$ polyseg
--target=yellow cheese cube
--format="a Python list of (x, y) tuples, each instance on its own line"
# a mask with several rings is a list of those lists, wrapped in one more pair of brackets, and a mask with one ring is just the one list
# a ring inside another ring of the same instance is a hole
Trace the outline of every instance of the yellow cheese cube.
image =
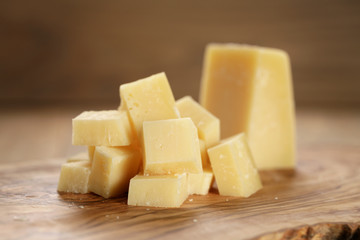
[(213, 181), (213, 173), (211, 169), (205, 169), (204, 168), (203, 173), (199, 173), (195, 174), (191, 173), (188, 174), (188, 193), (191, 194), (205, 195), (208, 194), (210, 188)]
[(194, 173), (202, 173), (202, 163), (198, 136), (196, 127), (190, 118), (179, 118), (181, 119), (176, 119), (153, 121), (148, 121), (143, 123), (143, 169), (145, 174), (169, 174), (189, 172)]
[(190, 117), (198, 129), (199, 138), (205, 141), (206, 148), (212, 147), (217, 144), (220, 140), (220, 123), (219, 119), (212, 114), (195, 101), (189, 96), (186, 96), (176, 101), (176, 107), (178, 108), (181, 117)]
[(68, 158), (67, 161), (68, 163), (73, 162), (85, 161), (89, 161), (89, 154), (86, 152), (82, 152), (78, 153)]
[(257, 170), (253, 162), (252, 157), (245, 138), (245, 133), (240, 134), (224, 140), (218, 145), (209, 149), (208, 152), (211, 164), (220, 195), (231, 196), (237, 196), (248, 197), (263, 187)]
[(130, 145), (132, 141), (133, 135), (128, 116), (126, 111), (108, 110), (110, 111), (85, 111), (75, 118), (74, 118), (72, 122), (73, 126), (73, 135), (72, 137), (73, 145), (104, 146), (125, 146)]
[(185, 201), (188, 196), (188, 192), (187, 179), (186, 173), (181, 174), (173, 175), (154, 176), (150, 176), (138, 175), (131, 179), (129, 188), (128, 199), (128, 205), (142, 206), (165, 207), (180, 207), (183, 202)]
[(141, 157), (139, 152), (129, 147), (110, 147), (100, 146), (95, 149), (91, 173), (89, 181), (89, 190), (106, 198), (115, 197), (125, 193), (128, 189), (130, 179), (137, 174), (139, 168)]
[(89, 160), (79, 161), (69, 162), (62, 164), (60, 176), (58, 184), (58, 191), (63, 192), (80, 193), (84, 194), (89, 192), (88, 187), (88, 183), (91, 170), (91, 166)]
[(274, 49), (231, 44), (210, 44), (206, 50), (200, 96), (200, 104), (217, 116), (221, 122), (221, 132), (223, 137), (228, 137), (245, 131), (257, 166), (260, 169), (291, 168), (295, 166), (295, 126), (293, 91), (289, 56), (283, 51)]
[(205, 141), (201, 139), (199, 139), (200, 148), (202, 163), (203, 169), (209, 167), (210, 165), (209, 159), (208, 156), (207, 149), (205, 143)]
[(120, 87), (121, 109), (126, 109), (129, 113), (130, 119), (139, 138), (141, 137), (142, 125), (144, 121), (148, 121), (179, 118), (179, 113), (175, 106), (175, 102), (174, 97), (167, 79), (165, 73), (159, 73), (144, 79), (121, 85)]

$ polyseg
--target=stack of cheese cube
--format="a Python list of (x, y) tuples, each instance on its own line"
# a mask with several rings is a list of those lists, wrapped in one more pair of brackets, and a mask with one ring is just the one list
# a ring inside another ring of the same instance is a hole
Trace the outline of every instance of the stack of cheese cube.
[(73, 120), (73, 144), (88, 146), (88, 154), (72, 158), (62, 165), (58, 189), (61, 192), (85, 193), (92, 192), (107, 198), (116, 197), (128, 193), (128, 205), (164, 207), (179, 207), (190, 194), (207, 194), (212, 184), (214, 173), (220, 195), (248, 197), (262, 187), (258, 172), (253, 162), (244, 134), (239, 134), (228, 139), (220, 141), (220, 120), (188, 96), (180, 99), (176, 103), (165, 73), (160, 73), (137, 81), (121, 85), (120, 90), (121, 106), (116, 110), (83, 112)]

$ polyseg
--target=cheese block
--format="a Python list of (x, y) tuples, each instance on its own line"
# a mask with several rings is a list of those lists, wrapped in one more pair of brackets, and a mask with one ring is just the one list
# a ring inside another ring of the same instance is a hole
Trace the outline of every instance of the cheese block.
[(186, 172), (197, 173), (202, 173), (202, 164), (199, 141), (196, 127), (190, 118), (181, 118), (179, 119), (174, 119), (154, 121), (147, 121), (143, 123), (143, 139), (142, 143), (143, 149), (143, 168), (144, 174), (151, 174), (156, 175), (182, 173)]
[(88, 160), (79, 161), (69, 162), (62, 164), (58, 186), (58, 191), (63, 192), (80, 193), (84, 194), (89, 192), (88, 186), (89, 178), (91, 170), (91, 165)]
[(195, 174), (191, 173), (188, 174), (188, 192), (190, 195), (193, 194), (204, 195), (208, 194), (208, 193), (213, 181), (213, 173), (211, 169), (207, 168), (203, 170), (203, 173), (199, 173)]
[(208, 156), (207, 149), (205, 143), (205, 141), (201, 139), (199, 139), (200, 150), (201, 154), (202, 163), (203, 169), (206, 168), (210, 168), (208, 167), (212, 168), (210, 166), (210, 162)]
[(254, 164), (251, 153), (248, 147), (244, 132), (233, 137), (224, 140), (218, 145), (208, 149), (208, 152), (211, 164), (220, 195), (248, 197), (262, 188), (262, 185), (259, 174)]
[(287, 53), (281, 50), (268, 48), (231, 44), (210, 44), (206, 49), (200, 95), (200, 103), (220, 119), (222, 137), (228, 137), (242, 132), (246, 133), (257, 167), (261, 169), (294, 168), (295, 164), (295, 129), (294, 104), (290, 62)]
[(120, 85), (120, 92), (121, 102), (120, 109), (127, 109), (130, 119), (138, 137), (141, 138), (142, 126), (143, 122), (146, 121), (169, 119), (179, 118), (179, 113), (175, 106), (175, 100), (166, 76), (165, 73), (159, 73), (146, 78), (129, 83)]
[(195, 101), (189, 96), (186, 96), (176, 101), (176, 107), (178, 108), (181, 117), (188, 117), (192, 119), (194, 123), (198, 130), (199, 138), (205, 141), (206, 148), (212, 147), (217, 144), (220, 140), (220, 123), (219, 119), (212, 114), (199, 104)]
[(89, 161), (89, 156), (88, 152), (81, 152), (76, 154), (72, 156), (71, 156), (66, 160), (68, 163), (73, 162), (85, 161)]
[(75, 118), (74, 118), (72, 122), (73, 126), (73, 133), (72, 137), (73, 145), (101, 146), (126, 146), (131, 144), (133, 139), (133, 134), (128, 117), (127, 112), (125, 111), (110, 110), (108, 111), (85, 111)]
[(129, 188), (128, 199), (128, 205), (142, 206), (165, 207), (180, 207), (183, 202), (185, 201), (188, 196), (188, 189), (186, 172), (182, 174), (171, 175), (155, 176), (151, 176), (137, 175), (131, 179)]
[(113, 147), (97, 146), (95, 149), (92, 166), (91, 174), (89, 180), (89, 190), (106, 198), (115, 197), (127, 192), (130, 179), (136, 175), (138, 171), (141, 159), (140, 153), (130, 147)]

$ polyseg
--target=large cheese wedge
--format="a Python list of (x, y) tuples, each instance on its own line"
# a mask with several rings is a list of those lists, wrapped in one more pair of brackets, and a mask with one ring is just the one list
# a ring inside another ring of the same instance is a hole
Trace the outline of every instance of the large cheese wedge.
[(143, 149), (143, 168), (144, 174), (156, 175), (182, 173), (186, 172), (197, 173), (202, 173), (202, 164), (199, 141), (196, 127), (190, 118), (181, 118), (179, 119), (174, 119), (144, 122), (143, 127), (143, 139), (142, 143)]
[(200, 103), (220, 119), (222, 137), (228, 137), (245, 131), (257, 166), (260, 169), (293, 168), (295, 164), (295, 128), (294, 105), (291, 72), (289, 58), (286, 52), (277, 49), (231, 44), (209, 44), (206, 50), (200, 96)]
[(198, 134), (200, 139), (204, 140), (206, 148), (212, 147), (217, 144), (220, 140), (220, 123), (219, 119), (212, 114), (199, 104), (195, 101), (189, 96), (184, 97), (176, 101), (176, 107), (178, 108), (181, 117), (188, 117), (192, 119), (195, 125), (198, 129)]
[(106, 198), (115, 197), (127, 192), (130, 179), (137, 174), (141, 160), (141, 156), (137, 150), (135, 150), (130, 147), (109, 147), (101, 146), (95, 148), (91, 173), (89, 180), (89, 190)]
[(224, 140), (218, 145), (209, 149), (208, 152), (211, 164), (220, 195), (248, 197), (262, 188), (262, 185), (259, 174), (254, 164), (251, 153), (248, 147), (244, 132), (240, 134)]
[(72, 122), (73, 126), (73, 133), (72, 137), (73, 145), (101, 146), (126, 146), (131, 144), (133, 140), (133, 134), (128, 117), (127, 113), (126, 111), (110, 110), (108, 111), (85, 111), (75, 118), (74, 118)]
[(62, 164), (58, 186), (58, 191), (63, 192), (80, 193), (84, 194), (89, 192), (88, 186), (89, 178), (91, 170), (91, 163), (87, 160), (69, 162)]
[(142, 206), (165, 207), (180, 207), (183, 202), (185, 201), (188, 196), (188, 189), (186, 172), (182, 174), (172, 175), (155, 176), (151, 176), (137, 175), (131, 179), (129, 188), (128, 199), (128, 204), (131, 205)]
[(146, 121), (169, 119), (179, 118), (179, 113), (175, 106), (175, 100), (167, 79), (165, 73), (159, 73), (146, 78), (129, 83), (120, 85), (120, 92), (121, 102), (120, 109), (127, 109), (130, 119), (139, 138), (141, 137), (142, 127), (143, 122)]

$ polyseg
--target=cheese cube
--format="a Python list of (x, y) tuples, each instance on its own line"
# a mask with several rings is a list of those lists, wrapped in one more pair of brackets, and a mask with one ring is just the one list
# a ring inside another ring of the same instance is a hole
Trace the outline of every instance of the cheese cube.
[(125, 146), (130, 145), (132, 141), (133, 135), (128, 116), (126, 111), (108, 110), (110, 111), (85, 111), (75, 118), (74, 118), (72, 122), (73, 126), (73, 135), (72, 137), (73, 145), (104, 146)]
[(210, 166), (210, 164), (208, 156), (207, 149), (205, 143), (205, 141), (201, 139), (199, 139), (200, 148), (202, 163), (203, 168), (211, 167)]
[(165, 207), (180, 207), (183, 202), (185, 201), (188, 196), (188, 192), (187, 179), (186, 173), (181, 174), (173, 175), (154, 176), (150, 176), (138, 175), (131, 179), (129, 188), (128, 199), (128, 205), (142, 206)]
[(179, 118), (179, 113), (175, 106), (175, 102), (174, 97), (167, 79), (165, 73), (159, 73), (143, 79), (129, 83), (120, 85), (121, 109), (126, 109), (129, 113), (130, 119), (139, 139), (140, 139), (142, 130), (142, 125), (144, 121), (149, 121), (158, 120)]
[(66, 160), (68, 163), (73, 162), (85, 161), (89, 161), (89, 156), (88, 152), (82, 152), (78, 153), (70, 157)]
[(69, 162), (62, 164), (60, 176), (58, 184), (58, 191), (63, 192), (80, 193), (84, 194), (89, 192), (88, 187), (88, 183), (91, 170), (91, 166), (89, 160), (84, 160), (86, 161), (81, 161)]
[(223, 137), (228, 137), (245, 131), (258, 169), (293, 168), (295, 164), (295, 127), (294, 104), (291, 73), (289, 57), (284, 51), (275, 49), (232, 44), (210, 44), (206, 50), (200, 96), (200, 104), (217, 116), (221, 122), (221, 132)]
[(190, 118), (182, 118), (180, 119), (176, 119), (153, 121), (144, 122), (143, 127), (143, 169), (145, 174), (153, 174), (157, 175), (166, 174), (185, 173), (183, 172), (202, 173), (202, 163), (198, 136), (196, 127)]
[(220, 123), (219, 119), (212, 114), (199, 104), (195, 101), (189, 96), (186, 96), (176, 101), (176, 107), (178, 108), (181, 117), (190, 117), (193, 121), (198, 130), (199, 138), (205, 141), (206, 148), (212, 147), (217, 144), (220, 140)]
[(91, 174), (89, 180), (89, 190), (106, 198), (115, 197), (127, 192), (130, 179), (137, 174), (139, 168), (141, 157), (139, 152), (129, 147), (109, 147), (101, 146), (95, 148)]
[(251, 154), (246, 141), (245, 134), (242, 133), (235, 136), (224, 140), (218, 145), (209, 149), (208, 152), (211, 164), (220, 195), (231, 196), (237, 196), (248, 197), (263, 187), (257, 170), (253, 162)]
[(191, 173), (188, 174), (188, 193), (191, 194), (205, 195), (208, 194), (210, 188), (213, 181), (213, 173), (211, 169), (205, 169), (204, 168), (203, 173), (199, 173), (195, 174)]

